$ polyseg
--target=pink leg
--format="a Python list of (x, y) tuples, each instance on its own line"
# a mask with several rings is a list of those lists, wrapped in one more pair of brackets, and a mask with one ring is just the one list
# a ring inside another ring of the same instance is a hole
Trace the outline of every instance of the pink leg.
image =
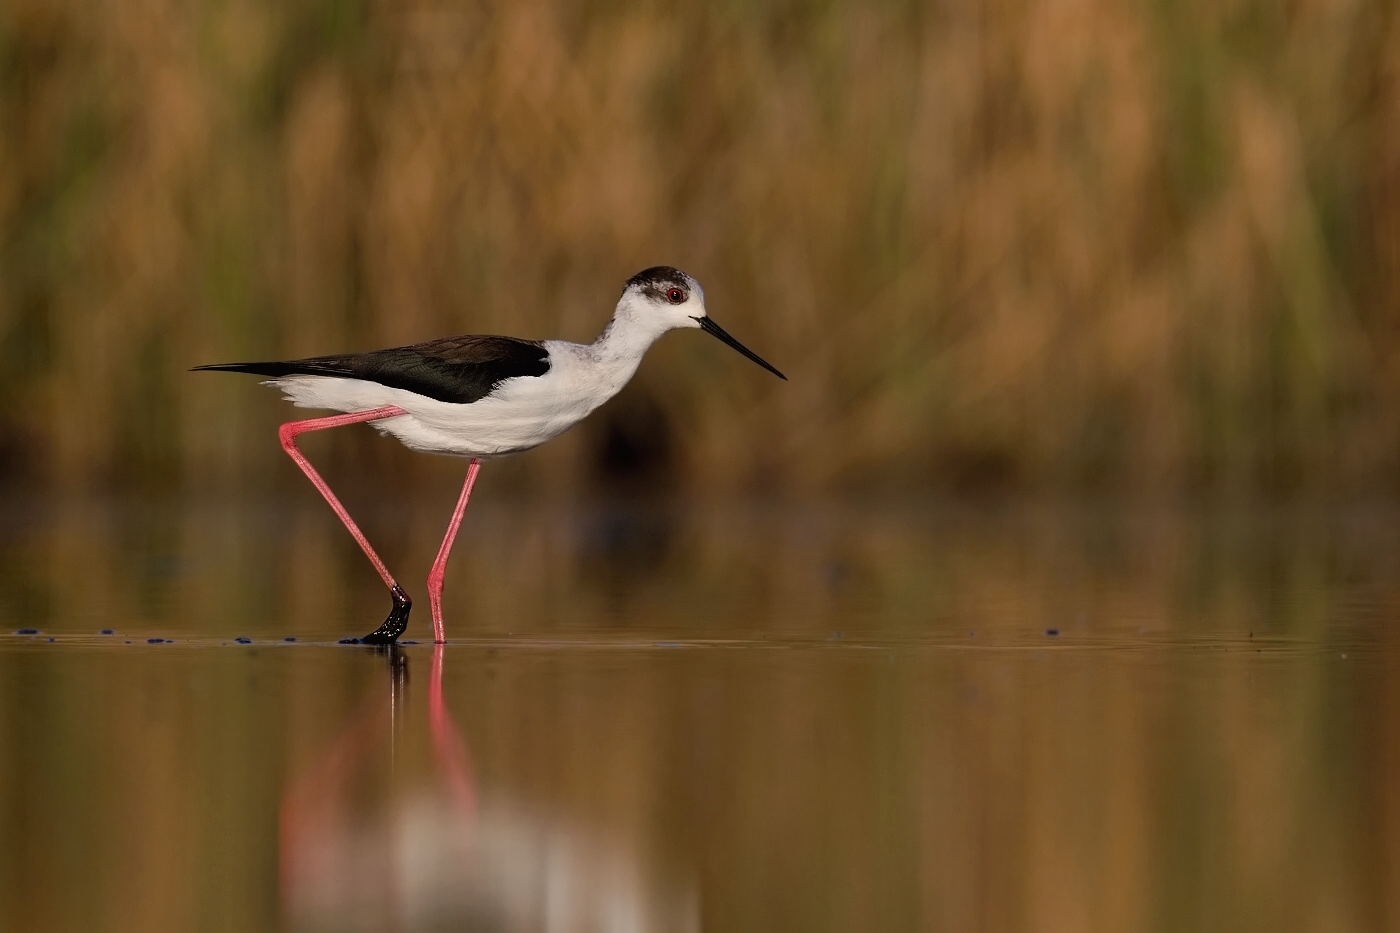
[(434, 631), (435, 644), (445, 644), (445, 637), (441, 606), (441, 595), (444, 584), (445, 569), (480, 467), (480, 460), (473, 458), (470, 462), (460, 496), (450, 520), (448, 528), (428, 577), (427, 584)]
[(298, 435), (307, 432), (378, 420), (405, 414), (402, 408), (390, 406), (367, 411), (285, 423), (279, 427), (279, 437), (283, 448), (318, 490), (346, 527), (390, 590), (394, 605), (389, 616), (381, 627), (363, 640), (373, 643), (393, 643), (406, 627), (411, 601), (392, 576), (369, 542), (324, 480), (297, 447), (295, 440)]

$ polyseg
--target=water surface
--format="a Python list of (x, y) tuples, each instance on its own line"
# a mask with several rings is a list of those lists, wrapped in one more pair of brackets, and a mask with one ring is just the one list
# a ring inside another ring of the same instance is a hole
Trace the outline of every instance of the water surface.
[[(1397, 552), (1386, 509), (1199, 512), (1114, 508), (755, 505), (539, 508), (490, 501), (474, 506), (448, 581), (446, 649), (418, 643), (391, 654), (334, 642), (374, 627), (389, 606), (377, 579), (317, 502), (13, 502), (0, 539), (0, 930), (1251, 930), (1386, 929), (1396, 918), (1400, 693), (1393, 684)], [(367, 529), (416, 595), (445, 517), (438, 502), (368, 516)], [(428, 641), (425, 600), (405, 639)]]

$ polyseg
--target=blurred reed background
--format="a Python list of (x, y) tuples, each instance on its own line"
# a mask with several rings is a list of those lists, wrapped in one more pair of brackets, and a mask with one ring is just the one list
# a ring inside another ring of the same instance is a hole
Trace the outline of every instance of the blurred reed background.
[[(464, 331), (592, 339), (628, 274), (653, 263), (679, 264), (703, 281), (714, 317), (792, 377), (780, 385), (714, 343), (673, 337), (654, 350), (632, 387), (592, 425), (504, 470), (501, 488), (585, 491), (610, 471), (647, 461), (675, 488), (695, 492), (922, 488), (1275, 494), (1392, 491), (1400, 480), (1400, 18), (1384, 0), (1194, 3), (1116, 1), (630, 4), (577, 0), (447, 3), (9, 0), (0, 10), (0, 431), (6, 477), (68, 488), (301, 482), (282, 462), (270, 428), (289, 409), (246, 379), (185, 372), (198, 363), (364, 349)], [(350, 446), (371, 462), (397, 456), (363, 430), (316, 443)], [(395, 475), (432, 475), (431, 459), (403, 456)]]

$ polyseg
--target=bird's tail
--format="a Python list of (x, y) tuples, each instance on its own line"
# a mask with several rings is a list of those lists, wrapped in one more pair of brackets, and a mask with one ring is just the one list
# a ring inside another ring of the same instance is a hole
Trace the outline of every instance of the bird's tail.
[(247, 373), (273, 378), (297, 374), (330, 375), (346, 375), (345, 367), (335, 367), (324, 364), (319, 365), (314, 361), (301, 361), (278, 361), (212, 364), (193, 367), (190, 371), (221, 371)]

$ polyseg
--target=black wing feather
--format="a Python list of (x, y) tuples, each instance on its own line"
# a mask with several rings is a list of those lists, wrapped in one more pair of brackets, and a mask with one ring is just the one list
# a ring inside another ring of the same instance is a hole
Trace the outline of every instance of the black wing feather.
[(517, 377), (540, 377), (550, 370), (548, 354), (541, 342), (508, 337), (476, 335), (444, 338), (419, 344), (358, 354), (316, 357), (298, 360), (207, 365), (194, 369), (243, 372), (274, 378), (292, 375), (317, 375), (359, 379), (410, 391), (444, 402), (468, 404), (489, 396), (504, 380)]

